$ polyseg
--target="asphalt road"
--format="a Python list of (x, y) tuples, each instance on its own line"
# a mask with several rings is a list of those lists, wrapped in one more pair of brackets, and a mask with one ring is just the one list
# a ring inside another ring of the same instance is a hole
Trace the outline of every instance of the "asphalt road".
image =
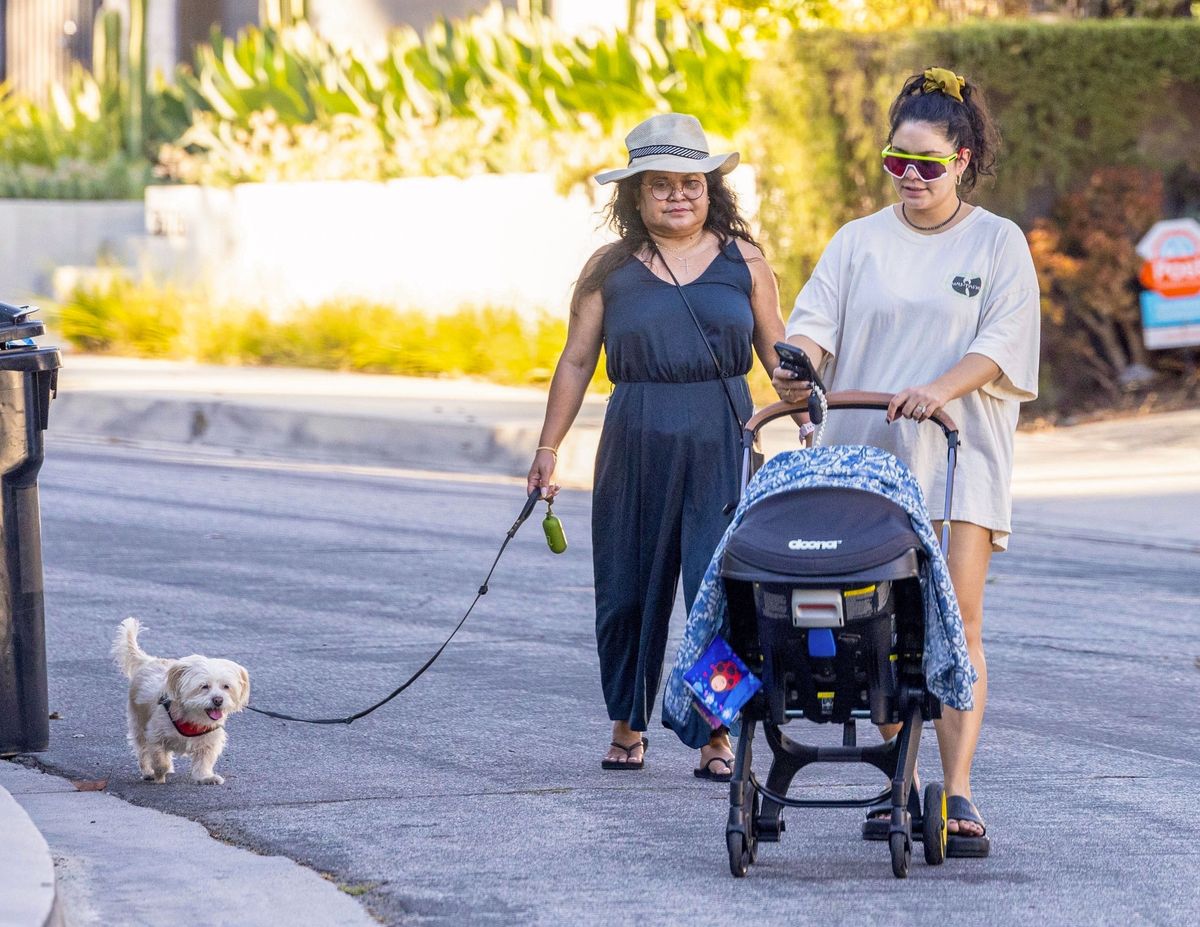
[[(369, 911), (388, 924), (919, 924), (1195, 924), (1200, 918), (1200, 847), (1193, 828), (1200, 775), (1200, 635), (1200, 545), (1163, 542), (1117, 530), (1071, 531), (1068, 502), (1019, 505), (1013, 550), (994, 559), (986, 632), (992, 693), (976, 776), (976, 794), (994, 839), (993, 857), (928, 868), (917, 858), (907, 882), (892, 879), (886, 847), (857, 840), (859, 811), (790, 812), (782, 843), (764, 845), (748, 879), (731, 879), (723, 845), (727, 790), (692, 778), (694, 756), (662, 729), (654, 729), (643, 773), (604, 773), (597, 763), (607, 739), (592, 629), (587, 493), (571, 492), (556, 506), (571, 546), (561, 558), (548, 552), (535, 518), (516, 536), (472, 617), (432, 670), (399, 699), (352, 726), (303, 726), (244, 713), (230, 720), (230, 744), (217, 766), (227, 785), (197, 788), (181, 776), (164, 786), (142, 783), (124, 737), (123, 682), (106, 657), (110, 639), (122, 617), (141, 617), (145, 649), (166, 657), (198, 652), (239, 660), (252, 671), (254, 704), (295, 714), (341, 717), (387, 693), (434, 650), (470, 603), (523, 499), (516, 483), (228, 459), (62, 442), (49, 456), (41, 476), (51, 708), (61, 714), (41, 763), (75, 778), (108, 778), (108, 791), (132, 802), (197, 820), (219, 838), (260, 852), (284, 854), (353, 888)], [(836, 767), (808, 780), (831, 794), (850, 795), (883, 785), (877, 774)], [(795, 723), (789, 733), (832, 741), (841, 733)], [(922, 753), (927, 776), (936, 764), (931, 735)], [(1167, 494), (1147, 504), (1179, 505)]]

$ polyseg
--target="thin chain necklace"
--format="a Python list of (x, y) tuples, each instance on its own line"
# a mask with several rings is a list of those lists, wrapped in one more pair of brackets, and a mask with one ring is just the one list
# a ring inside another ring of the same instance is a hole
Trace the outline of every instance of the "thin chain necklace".
[(935, 231), (940, 229), (952, 222), (958, 214), (963, 204), (962, 200), (958, 199), (956, 208), (948, 218), (941, 222), (927, 227), (918, 225), (911, 220), (907, 215), (905, 204), (901, 204), (902, 215), (906, 223), (916, 230), (925, 231)]
[(685, 276), (690, 275), (689, 261), (690, 257), (680, 255), (694, 249), (697, 244), (704, 240), (704, 230), (702, 229), (699, 233), (695, 242), (677, 251), (673, 252), (665, 247), (655, 240), (651, 239), (658, 251), (682, 263)]

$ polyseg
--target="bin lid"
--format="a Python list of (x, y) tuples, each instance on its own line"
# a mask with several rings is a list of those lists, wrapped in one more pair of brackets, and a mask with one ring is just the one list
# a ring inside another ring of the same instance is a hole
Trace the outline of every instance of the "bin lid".
[(33, 337), (44, 334), (44, 323), (40, 320), (31, 318), (32, 314), (38, 311), (34, 306), (18, 306), (0, 301), (0, 370), (39, 371), (61, 368), (61, 356), (57, 348), (50, 347), (42, 348), (34, 344)]
[(8, 348), (0, 351), (0, 371), (38, 372), (58, 369), (62, 367), (61, 353), (57, 347), (47, 347), (26, 346), (17, 348)]

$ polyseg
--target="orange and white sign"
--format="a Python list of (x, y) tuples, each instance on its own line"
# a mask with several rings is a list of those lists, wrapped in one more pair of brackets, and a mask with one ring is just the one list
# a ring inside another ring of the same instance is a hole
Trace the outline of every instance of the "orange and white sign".
[(1192, 219), (1176, 219), (1156, 222), (1138, 244), (1137, 252), (1145, 261), (1139, 274), (1139, 281), (1147, 290), (1140, 295), (1145, 346), (1151, 349), (1182, 346), (1200, 343), (1200, 224)]
[(1189, 296), (1200, 293), (1200, 224), (1191, 219), (1157, 221), (1137, 246), (1137, 253), (1145, 259), (1139, 277), (1142, 286), (1168, 297)]

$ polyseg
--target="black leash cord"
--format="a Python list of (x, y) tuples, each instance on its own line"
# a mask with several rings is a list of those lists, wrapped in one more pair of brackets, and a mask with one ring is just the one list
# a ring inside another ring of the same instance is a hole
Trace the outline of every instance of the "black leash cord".
[(247, 710), (265, 716), (282, 720), (321, 725), (342, 724), (348, 725), (385, 705), (404, 691), (431, 667), (460, 629), (481, 597), (487, 594), (490, 580), (507, 545), (513, 538), (520, 527), (529, 516), (541, 495), (541, 491), (538, 487), (529, 496), (520, 514), (508, 532), (484, 581), (468, 609), (449, 636), (429, 659), (408, 679), (383, 699), (365, 709), (346, 717), (322, 719), (297, 717), (277, 712), (260, 709), (247, 705)]

